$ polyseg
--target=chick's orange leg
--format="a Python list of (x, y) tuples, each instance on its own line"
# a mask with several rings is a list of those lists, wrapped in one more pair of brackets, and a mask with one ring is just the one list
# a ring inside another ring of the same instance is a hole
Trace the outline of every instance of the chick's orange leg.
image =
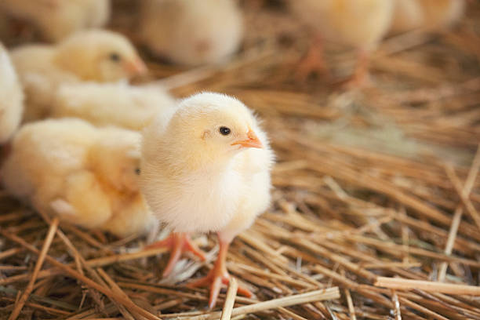
[(305, 81), (311, 73), (315, 72), (329, 76), (329, 72), (326, 65), (324, 57), (324, 51), (323, 40), (320, 36), (316, 36), (311, 45), (306, 55), (300, 62), (297, 68), (296, 75), (297, 80), (301, 81)]
[(168, 276), (172, 271), (175, 265), (179, 260), (182, 254), (183, 253), (189, 251), (199, 257), (202, 261), (206, 259), (205, 253), (199, 249), (197, 245), (193, 242), (188, 234), (184, 233), (171, 233), (166, 239), (156, 242), (145, 247), (145, 249), (148, 249), (164, 247), (170, 248), (171, 251), (169, 260), (163, 274), (164, 277)]
[(368, 84), (369, 78), (369, 74), (368, 70), (369, 68), (370, 56), (368, 52), (364, 50), (360, 50), (358, 54), (358, 59), (356, 67), (354, 73), (353, 78), (354, 82), (360, 86), (367, 84)]
[[(206, 276), (188, 285), (190, 287), (198, 287), (211, 285), (210, 286), (209, 308), (212, 309), (216, 304), (217, 299), (221, 289), (222, 284), (228, 285), (231, 277), (228, 272), (226, 266), (226, 259), (228, 250), (230, 243), (220, 240), (220, 247), (218, 256), (214, 266)], [(252, 297), (253, 295), (250, 290), (244, 287), (240, 286), (238, 288), (238, 293), (245, 296)]]
[(357, 88), (367, 86), (370, 84), (369, 72), (369, 68), (370, 56), (369, 52), (365, 50), (358, 50), (358, 57), (354, 72), (351, 78), (344, 83), (348, 87), (352, 87)]

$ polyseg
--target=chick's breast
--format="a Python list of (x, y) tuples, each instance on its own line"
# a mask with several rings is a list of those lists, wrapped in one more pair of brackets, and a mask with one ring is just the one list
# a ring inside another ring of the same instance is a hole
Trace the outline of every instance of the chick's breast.
[(325, 0), (321, 1), (313, 0), (292, 0), (291, 4), (294, 11), (299, 17), (313, 29), (328, 40), (345, 44), (358, 48), (369, 49), (375, 46), (387, 31), (390, 25), (392, 17), (394, 4), (393, 0)]
[(144, 42), (154, 53), (177, 63), (187, 65), (196, 65), (220, 62), (237, 50), (242, 39), (243, 29), (243, 22), (241, 13), (234, 1), (228, 0), (221, 1), (213, 0), (204, 0), (200, 2), (195, 0), (178, 1), (174, 0), (148, 0), (143, 4), (140, 30)]
[(142, 190), (149, 205), (157, 218), (177, 232), (206, 232), (218, 230), (225, 226), (232, 217), (239, 203), (242, 190), (242, 180), (240, 174), (234, 171), (221, 171), (217, 174), (207, 176), (204, 172), (185, 172), (170, 170), (163, 170), (164, 166), (161, 161), (150, 161), (153, 159), (144, 159), (141, 171), (142, 181)]
[[(274, 160), (274, 156), (265, 138), (260, 138), (264, 145), (264, 149), (256, 149), (248, 150), (241, 154), (236, 164), (237, 170), (242, 177), (241, 192), (237, 207), (229, 222), (219, 230), (220, 237), (225, 241), (230, 241), (240, 232), (248, 228), (254, 221), (257, 215), (266, 210), (270, 204), (271, 197), (270, 193), (271, 185), (271, 180), (270, 171)], [(257, 128), (257, 132), (260, 132)]]

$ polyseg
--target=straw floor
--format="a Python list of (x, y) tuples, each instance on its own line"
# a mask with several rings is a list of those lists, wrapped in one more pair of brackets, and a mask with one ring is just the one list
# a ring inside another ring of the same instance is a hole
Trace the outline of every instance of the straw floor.
[[(147, 57), (153, 80), (167, 86), (179, 97), (203, 90), (217, 91), (235, 95), (259, 113), (271, 138), (278, 162), (273, 171), (273, 205), (250, 229), (236, 238), (229, 253), (228, 266), (231, 274), (255, 293), (253, 300), (234, 295), (234, 283), (228, 294), (222, 293), (216, 311), (225, 306), (224, 319), (237, 319), (480, 319), (480, 214), (480, 178), (476, 178), (480, 165), (480, 57), (480, 5), (472, 1), (468, 16), (455, 31), (439, 35), (410, 34), (387, 39), (375, 54), (371, 65), (373, 86), (358, 90), (344, 90), (320, 76), (299, 84), (293, 76), (296, 64), (308, 44), (308, 36), (284, 10), (269, 6), (257, 8), (261, 1), (243, 1), (247, 16), (247, 38), (242, 52), (229, 64), (188, 70), (173, 67)], [(0, 319), (7, 319), (12, 312), (19, 314), (18, 319), (220, 319), (220, 313), (206, 311), (208, 290), (186, 288), (189, 279), (204, 275), (212, 265), (217, 249), (215, 237), (200, 235), (195, 239), (210, 255), (206, 264), (186, 256), (172, 278), (161, 280), (161, 272), (169, 255), (160, 255), (164, 250), (141, 251), (145, 238), (119, 239), (97, 232), (88, 232), (41, 215), (19, 204), (0, 190)], [(330, 48), (328, 57), (334, 78), (341, 79), (352, 69), (352, 54), (335, 46)], [(118, 6), (112, 28), (122, 31), (131, 30), (130, 2), (115, 1)]]

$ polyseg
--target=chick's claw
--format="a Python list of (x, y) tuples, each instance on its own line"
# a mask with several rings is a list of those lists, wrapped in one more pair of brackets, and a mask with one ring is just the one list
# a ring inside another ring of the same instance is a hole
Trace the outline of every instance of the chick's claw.
[[(208, 275), (193, 282), (186, 286), (193, 288), (198, 287), (202, 287), (210, 285), (209, 309), (211, 309), (215, 307), (221, 288), (222, 284), (228, 285), (231, 277), (227, 271), (220, 267), (214, 267), (209, 273)], [(239, 286), (237, 292), (242, 295), (250, 298), (254, 295), (250, 290), (242, 286)]]
[(166, 239), (156, 242), (145, 247), (145, 249), (159, 248), (164, 247), (170, 248), (171, 251), (169, 260), (165, 269), (163, 273), (163, 277), (169, 276), (174, 267), (181, 257), (182, 253), (189, 251), (198, 257), (203, 261), (206, 259), (205, 253), (201, 250), (198, 247), (191, 239), (189, 235), (185, 233), (171, 233)]

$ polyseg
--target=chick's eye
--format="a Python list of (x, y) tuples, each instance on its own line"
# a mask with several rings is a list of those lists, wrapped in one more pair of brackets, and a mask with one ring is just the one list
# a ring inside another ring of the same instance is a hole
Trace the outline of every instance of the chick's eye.
[(138, 175), (140, 175), (141, 171), (141, 169), (140, 168), (136, 168), (135, 170), (135, 174)]
[(112, 61), (117, 62), (121, 60), (121, 58), (119, 54), (117, 53), (112, 53), (109, 55), (109, 59)]
[(230, 128), (222, 126), (222, 127), (219, 128), (219, 132), (223, 135), (225, 136), (230, 134), (231, 132)]

